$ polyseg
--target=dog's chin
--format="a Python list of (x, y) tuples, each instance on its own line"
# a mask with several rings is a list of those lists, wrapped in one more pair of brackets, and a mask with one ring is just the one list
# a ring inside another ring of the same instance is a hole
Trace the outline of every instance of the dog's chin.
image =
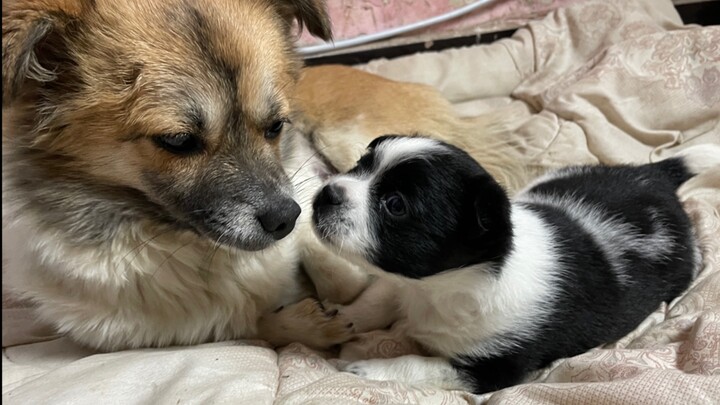
[(196, 226), (192, 226), (193, 231), (200, 236), (206, 238), (218, 246), (222, 246), (233, 249), (245, 251), (258, 251), (269, 248), (279, 241), (274, 239), (271, 235), (261, 230), (254, 230), (251, 232), (239, 232), (239, 230), (226, 228), (222, 229), (210, 229), (201, 225)]
[(314, 230), (316, 235), (322, 242), (328, 246), (336, 249), (337, 251), (339, 243), (336, 241), (337, 239), (334, 233), (331, 232), (328, 228), (324, 227), (315, 227)]
[(259, 233), (248, 236), (243, 235), (233, 236), (229, 236), (226, 234), (221, 238), (218, 233), (214, 233), (211, 237), (211, 239), (228, 247), (245, 251), (258, 251), (269, 248), (279, 242), (266, 233)]
[(327, 217), (321, 215), (320, 216), (316, 210), (312, 215), (313, 229), (317, 237), (323, 242), (327, 245), (331, 247), (336, 247), (337, 234), (338, 232), (336, 228), (332, 226), (331, 220), (330, 222)]
[(364, 253), (354, 251), (354, 250), (344, 243), (345, 236), (337, 225), (337, 224), (341, 223), (339, 219), (334, 219), (323, 217), (319, 217), (313, 216), (313, 228), (316, 235), (323, 243), (336, 253), (344, 257), (360, 258), (364, 261), (368, 261), (365, 257)]
[(263, 250), (269, 248), (275, 244), (280, 241), (274, 239), (270, 237), (259, 239), (261, 238), (246, 239), (248, 238), (237, 238), (230, 242), (225, 244), (225, 245), (235, 249), (246, 251), (258, 251)]
[(319, 226), (315, 223), (313, 228), (316, 235), (329, 249), (338, 255), (360, 266), (375, 265), (365, 252), (357, 252), (351, 249), (345, 244), (343, 242), (344, 235), (334, 227), (327, 224)]

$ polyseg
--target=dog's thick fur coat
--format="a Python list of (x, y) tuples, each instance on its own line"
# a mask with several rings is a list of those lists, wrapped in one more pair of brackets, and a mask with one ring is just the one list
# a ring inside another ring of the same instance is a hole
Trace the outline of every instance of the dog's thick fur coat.
[(12, 235), (5, 247), (4, 285), (36, 305), (39, 317), (80, 343), (103, 350), (193, 343), (243, 337), (261, 337), (279, 345), (295, 340), (321, 348), (349, 338), (348, 323), (324, 311), (314, 300), (293, 304), (306, 295), (299, 280), (300, 245), (296, 233), (283, 239), (296, 220), (297, 204), (312, 187), (295, 187), (291, 183), (314, 178), (311, 149), (297, 143), (299, 136), (279, 136), (290, 113), (290, 101), (301, 64), (292, 51), (292, 23), (296, 18), (313, 33), (328, 40), (331, 31), (321, 0), (253, 1), (28, 1), (3, 2), (3, 203), (5, 235)]
[[(350, 68), (330, 67), (302, 70), (290, 42), (294, 20), (325, 40), (331, 36), (328, 19), (321, 0), (126, 1), (26, 0), (3, 2), (3, 198), (5, 240), (4, 287), (35, 304), (39, 317), (80, 343), (103, 350), (195, 343), (236, 338), (261, 338), (279, 346), (294, 341), (321, 348), (344, 341), (353, 334), (351, 321), (306, 297), (313, 289), (304, 289), (300, 268), (304, 267), (319, 298), (345, 304), (366, 286), (367, 273), (328, 251), (311, 232), (309, 205), (314, 191), (334, 167), (346, 167), (371, 138), (394, 129), (387, 113), (393, 110), (399, 122), (418, 122), (417, 131), (451, 127), (477, 142), (479, 159), (497, 170), (498, 177), (518, 166), (497, 148), (481, 153), (497, 127), (494, 118), (466, 121), (454, 117), (449, 104), (426, 86), (391, 82)], [(397, 99), (382, 97), (390, 87), (418, 100), (423, 109), (398, 107)], [(359, 117), (366, 126), (344, 138), (344, 128)], [(329, 89), (326, 97), (316, 97), (318, 88)]]

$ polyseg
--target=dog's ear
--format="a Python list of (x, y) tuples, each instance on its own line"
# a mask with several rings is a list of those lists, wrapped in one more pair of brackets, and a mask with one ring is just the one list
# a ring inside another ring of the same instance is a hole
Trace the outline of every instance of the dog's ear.
[(296, 19), (301, 30), (304, 26), (313, 35), (327, 41), (332, 39), (331, 23), (327, 10), (325, 0), (279, 0), (277, 3), (281, 14), (290, 25)]
[(2, 1), (2, 44), (3, 108), (17, 98), (31, 82), (48, 82), (54, 80), (62, 64), (67, 58), (64, 36), (68, 25), (80, 15), (83, 5), (81, 0), (29, 0), (25, 1)]

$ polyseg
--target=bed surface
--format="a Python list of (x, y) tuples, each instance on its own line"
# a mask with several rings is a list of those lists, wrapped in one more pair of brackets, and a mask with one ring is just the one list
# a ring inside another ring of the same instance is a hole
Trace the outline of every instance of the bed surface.
[[(369, 334), (344, 346), (339, 359), (296, 344), (274, 351), (261, 342), (237, 341), (178, 348), (138, 350), (96, 355), (33, 323), (30, 310), (3, 297), (2, 399), (8, 403), (155, 403), (162, 404), (207, 403), (289, 404), (400, 403), (444, 404), (475, 403), (549, 404), (681, 404), (720, 403), (720, 165), (685, 183), (679, 192), (696, 227), (704, 261), (699, 278), (683, 296), (659, 308), (629, 335), (615, 343), (553, 364), (533, 382), (482, 396), (386, 382), (367, 381), (336, 370), (339, 363), (364, 357), (388, 357), (412, 352), (416, 349), (393, 329)], [(361, 68), (390, 78), (434, 85), (455, 104), (460, 114), (472, 116), (498, 108), (516, 108), (518, 126), (513, 136), (529, 160), (546, 168), (581, 163), (643, 163), (660, 160), (688, 147), (708, 152), (696, 162), (705, 164), (720, 154), (720, 27), (683, 26), (670, 0), (586, 1), (555, 12), (517, 32), (515, 36), (487, 45), (371, 62)]]

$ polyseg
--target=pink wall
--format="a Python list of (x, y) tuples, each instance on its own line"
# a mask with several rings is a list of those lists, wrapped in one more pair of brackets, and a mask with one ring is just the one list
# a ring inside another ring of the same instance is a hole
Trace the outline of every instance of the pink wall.
[[(336, 40), (351, 38), (361, 35), (380, 31), (425, 19), (457, 9), (473, 2), (475, 0), (327, 0)], [(541, 16), (550, 10), (582, 0), (496, 0), (489, 5), (458, 19), (415, 34), (425, 34), (432, 33), (439, 37), (449, 37), (456, 33), (470, 33), (477, 27), (494, 25), (505, 28), (524, 24), (527, 20)], [(320, 43), (305, 33), (300, 40), (301, 45)]]

